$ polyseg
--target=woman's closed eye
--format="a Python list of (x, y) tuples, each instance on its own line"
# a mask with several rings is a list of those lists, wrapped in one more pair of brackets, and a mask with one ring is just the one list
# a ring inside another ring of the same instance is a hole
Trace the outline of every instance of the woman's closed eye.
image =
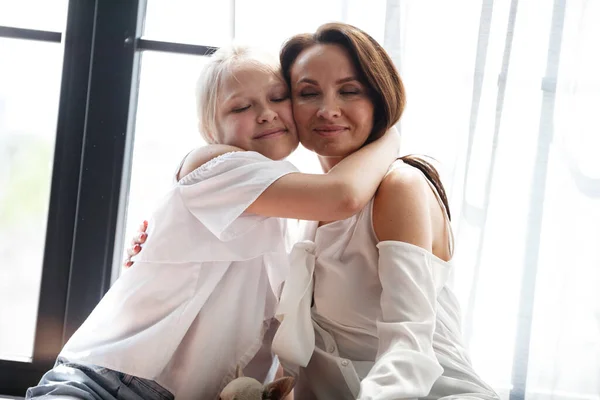
[(316, 97), (318, 94), (319, 93), (313, 90), (304, 90), (299, 93), (299, 96), (305, 98)]
[(354, 87), (344, 87), (340, 89), (340, 93), (343, 95), (356, 95), (361, 94), (361, 92), (360, 88)]

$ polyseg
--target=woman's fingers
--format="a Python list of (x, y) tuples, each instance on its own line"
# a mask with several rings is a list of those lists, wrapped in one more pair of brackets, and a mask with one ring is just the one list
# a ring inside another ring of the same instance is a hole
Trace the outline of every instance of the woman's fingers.
[(127, 254), (129, 258), (137, 254), (141, 251), (141, 247), (139, 244), (135, 244), (137, 245), (132, 246), (127, 249)]
[(147, 233), (146, 232), (148, 224), (148, 222), (147, 221), (143, 221), (143, 223), (139, 226), (137, 234), (133, 238), (131, 242), (131, 245), (142, 244), (146, 241), (147, 237)]
[(146, 232), (148, 225), (148, 221), (144, 221), (138, 228), (138, 233), (132, 238), (130, 247), (127, 250), (127, 258), (123, 261), (123, 265), (126, 269), (132, 266), (134, 262), (131, 259), (131, 257), (137, 254), (141, 251), (141, 244), (145, 243), (148, 236)]
[(144, 232), (140, 232), (133, 237), (131, 241), (131, 245), (132, 247), (138, 244), (142, 244), (145, 243), (146, 240), (148, 235)]
[(141, 245), (140, 247), (139, 243), (128, 248), (126, 252), (127, 252), (127, 258), (124, 260), (123, 265), (126, 268), (130, 268), (133, 264), (133, 260), (132, 262), (131, 257), (135, 255), (141, 251)]

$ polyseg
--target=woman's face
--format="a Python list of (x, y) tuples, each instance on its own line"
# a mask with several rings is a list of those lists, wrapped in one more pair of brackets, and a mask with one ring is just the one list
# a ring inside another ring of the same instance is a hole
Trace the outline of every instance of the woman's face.
[(348, 53), (342, 46), (327, 44), (317, 44), (301, 52), (290, 69), (293, 113), (300, 141), (305, 147), (323, 157), (335, 157), (342, 158), (354, 152), (364, 144), (372, 131), (374, 108), (373, 103), (369, 96), (368, 87), (361, 81)]

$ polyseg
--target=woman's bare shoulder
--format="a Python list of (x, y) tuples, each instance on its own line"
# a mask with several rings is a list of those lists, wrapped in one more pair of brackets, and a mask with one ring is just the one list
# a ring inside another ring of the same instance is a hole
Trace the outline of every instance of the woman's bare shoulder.
[(374, 198), (373, 221), (375, 231), (379, 240), (390, 240), (406, 242), (422, 247), (430, 251), (432, 246), (432, 234), (429, 201), (430, 190), (424, 176), (415, 168), (408, 166), (401, 166), (391, 171), (383, 180)]

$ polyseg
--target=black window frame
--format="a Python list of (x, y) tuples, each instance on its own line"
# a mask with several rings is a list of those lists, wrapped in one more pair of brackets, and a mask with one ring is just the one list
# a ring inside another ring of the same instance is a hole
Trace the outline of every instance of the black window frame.
[(64, 343), (84, 320), (109, 288), (123, 168), (126, 149), (132, 140), (134, 112), (136, 102), (139, 55), (135, 48), (136, 38), (141, 37), (146, 2), (142, 0), (108, 1), (104, 0), (69, 0), (66, 29), (64, 33), (7, 27), (0, 27), (0, 37), (18, 40), (38, 40), (64, 43), (62, 75), (47, 226), (33, 356), (31, 362), (0, 360), (0, 394), (24, 397), (26, 389), (36, 384), (45, 371), (51, 368)]

